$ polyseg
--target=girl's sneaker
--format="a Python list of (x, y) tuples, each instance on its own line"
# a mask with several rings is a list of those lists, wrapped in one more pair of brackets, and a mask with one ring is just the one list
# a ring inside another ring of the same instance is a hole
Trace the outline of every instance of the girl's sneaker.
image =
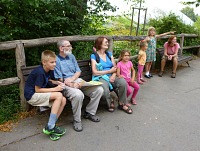
[(150, 72), (149, 75), (150, 77), (154, 77), (153, 76)]
[(147, 82), (147, 80), (146, 80), (142, 78), (141, 77), (140, 81), (145, 82)]

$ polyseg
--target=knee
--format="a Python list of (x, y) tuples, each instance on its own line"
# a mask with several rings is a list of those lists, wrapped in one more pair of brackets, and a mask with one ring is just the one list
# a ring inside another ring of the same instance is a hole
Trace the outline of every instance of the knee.
[(65, 106), (67, 102), (66, 98), (64, 96), (62, 100), (62, 105)]
[(104, 92), (104, 91), (103, 87), (99, 86), (97, 89), (97, 91), (101, 94), (105, 93)]
[(74, 99), (76, 100), (83, 101), (84, 97), (84, 95), (82, 91), (78, 89), (75, 93), (74, 91)]
[(140, 88), (139, 84), (138, 87), (137, 85), (134, 89), (138, 91)]
[(75, 96), (76, 100), (83, 101), (84, 97), (85, 96), (81, 94), (80, 96), (80, 94)]
[(55, 92), (56, 99), (58, 99), (62, 100), (63, 96), (61, 92)]
[(130, 88), (131, 89), (127, 89), (127, 93), (130, 94), (134, 91)]
[[(105, 95), (110, 92), (109, 87), (110, 86), (102, 85), (100, 89), (102, 90), (100, 90), (102, 94), (103, 93)], [(99, 89), (99, 88), (98, 87), (98, 89)]]
[(110, 94), (110, 90), (108, 89), (104, 89), (103, 92), (104, 97), (105, 96), (109, 96)]
[(177, 58), (174, 57), (173, 60), (174, 63), (177, 63), (178, 59), (177, 61)]
[(119, 86), (117, 87), (127, 87), (127, 81), (126, 83), (125, 79), (121, 78), (119, 79), (118, 80)]

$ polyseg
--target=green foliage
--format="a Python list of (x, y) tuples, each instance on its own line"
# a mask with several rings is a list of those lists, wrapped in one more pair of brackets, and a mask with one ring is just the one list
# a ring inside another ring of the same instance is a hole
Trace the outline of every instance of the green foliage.
[(191, 0), (193, 1), (183, 2), (183, 4), (188, 5), (195, 5), (197, 8), (200, 4), (200, 0)]
[(177, 16), (173, 13), (171, 13), (167, 16), (162, 17), (164, 18), (154, 19), (150, 19), (149, 23), (147, 24), (150, 26), (152, 26), (156, 28), (157, 34), (160, 34), (164, 32), (172, 31), (176, 31), (176, 34), (185, 33), (195, 33), (195, 32), (194, 28), (190, 25), (188, 25), (184, 24), (183, 20), (178, 16)]
[[(131, 21), (131, 20), (130, 16), (126, 15), (122, 15), (124, 16), (115, 16), (114, 18), (114, 16), (110, 18), (104, 26), (109, 29), (110, 29), (108, 33), (106, 34), (109, 35), (130, 35)], [(134, 32), (133, 34), (135, 34)]]
[(187, 16), (193, 21), (195, 22), (197, 19), (198, 15), (195, 15), (194, 10), (194, 9), (187, 6), (187, 7), (184, 8), (180, 11)]
[[(131, 52), (131, 56), (137, 55), (139, 51), (139, 49), (138, 42), (133, 42), (121, 41), (119, 42), (114, 42), (114, 46), (113, 51), (114, 55), (113, 53), (114, 58), (118, 59), (122, 50), (129, 50)], [(137, 59), (133, 59), (135, 60), (132, 60), (134, 67), (135, 71), (137, 68), (138, 61)]]
[(197, 16), (197, 20), (194, 24), (194, 26), (200, 36), (200, 15), (198, 18)]
[(72, 43), (73, 47), (73, 53), (76, 57), (78, 61), (79, 60), (89, 59), (92, 52), (93, 51), (92, 48), (94, 46), (94, 42), (74, 42)]
[(19, 112), (21, 109), (19, 99), (19, 89), (17, 85), (11, 85), (13, 86), (8, 86), (0, 87), (0, 94), (3, 94), (0, 97), (0, 124), (4, 123), (5, 121), (12, 120), (16, 118), (15, 114)]
[[(177, 16), (173, 13), (171, 13), (167, 16), (165, 16), (161, 18), (157, 19), (150, 19), (148, 26), (152, 26), (155, 27), (157, 34), (161, 34), (165, 32), (172, 31), (176, 31), (175, 35), (176, 34), (187, 33), (189, 34), (194, 33), (198, 33), (198, 32), (193, 26), (184, 24), (183, 20), (178, 16)], [(184, 46), (189, 45), (195, 39), (185, 39), (184, 42), (185, 43)], [(167, 40), (159, 40), (158, 43), (157, 47), (163, 46), (163, 43)]]
[[(103, 30), (106, 35), (106, 28), (101, 28), (105, 22), (107, 18), (106, 14), (101, 14), (98, 12), (107, 10), (114, 11), (117, 9), (111, 6), (107, 0), (95, 0), (89, 1), (90, 5), (87, 6), (87, 0), (33, 0), (35, 1), (29, 0), (2, 0), (0, 3), (0, 26), (1, 32), (0, 37), (0, 41), (4, 41), (24, 39), (31, 39), (47, 37), (69, 36), (72, 35), (94, 35), (102, 33)], [(36, 65), (40, 63), (40, 58), (41, 52), (47, 49), (47, 48), (56, 52), (57, 48), (54, 46), (42, 46), (35, 48), (28, 48), (25, 50), (26, 54), (26, 59), (27, 65)], [(13, 51), (0, 51), (0, 59), (5, 60), (0, 66), (0, 72), (5, 72), (12, 69), (16, 72), (15, 57)], [(77, 51), (77, 56), (83, 56), (81, 51)], [(85, 54), (85, 52), (82, 53)]]
[[(114, 11), (117, 9), (111, 6), (107, 0), (95, 0), (89, 1), (91, 6), (87, 6), (87, 0), (19, 0), (0, 0), (0, 27), (1, 31), (0, 37), (0, 41), (7, 41), (25, 39), (33, 39), (47, 37), (69, 36), (72, 35), (95, 35), (101, 33), (100, 31), (104, 30), (106, 34), (106, 30), (100, 28), (105, 22), (107, 16), (103, 14), (98, 13), (103, 10), (105, 11), (107, 10)], [(1, 96), (0, 101), (0, 123), (10, 119), (19, 109), (19, 102), (13, 100), (19, 100), (19, 92), (18, 88), (14, 88), (11, 86), (7, 87), (0, 87), (0, 94), (7, 94)], [(7, 51), (0, 51), (0, 59), (4, 61), (2, 61), (0, 67), (0, 79), (16, 76), (16, 65), (15, 54), (13, 50)], [(47, 45), (34, 48), (25, 48), (26, 60), (26, 66), (36, 65), (40, 64), (41, 52), (47, 49), (55, 51), (57, 54), (57, 49), (56, 45)], [(89, 42), (87, 44), (83, 43), (73, 43), (74, 50), (73, 50), (78, 59), (85, 59), (89, 57), (93, 43)]]

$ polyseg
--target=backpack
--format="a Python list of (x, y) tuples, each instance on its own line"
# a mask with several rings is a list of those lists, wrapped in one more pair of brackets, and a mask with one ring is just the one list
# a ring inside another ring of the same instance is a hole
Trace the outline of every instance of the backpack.
[[(99, 63), (100, 62), (100, 58), (97, 52), (95, 51), (92, 53), (94, 54), (96, 58), (96, 62)], [(118, 95), (117, 85), (116, 87), (115, 83), (112, 83), (111, 81), (112, 87), (113, 85), (113, 90), (110, 91), (116, 91), (114, 92)], [(111, 56), (109, 55), (108, 51), (105, 51), (106, 54), (109, 59), (111, 60)]]
[[(94, 56), (95, 54), (96, 62), (99, 63), (100, 62), (100, 58), (97, 52), (93, 52)], [(111, 57), (108, 52), (109, 51), (105, 51), (106, 54), (109, 59), (111, 60)]]

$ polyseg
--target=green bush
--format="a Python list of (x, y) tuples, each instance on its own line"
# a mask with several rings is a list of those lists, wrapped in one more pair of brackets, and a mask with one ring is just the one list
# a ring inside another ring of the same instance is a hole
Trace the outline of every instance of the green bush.
[(19, 90), (18, 85), (12, 85), (10, 86), (4, 86), (0, 87), (0, 94), (3, 94), (0, 97), (0, 124), (1, 124), (9, 120), (12, 120), (16, 118), (16, 112), (17, 114), (20, 110), (21, 112), (21, 108), (19, 100)]

